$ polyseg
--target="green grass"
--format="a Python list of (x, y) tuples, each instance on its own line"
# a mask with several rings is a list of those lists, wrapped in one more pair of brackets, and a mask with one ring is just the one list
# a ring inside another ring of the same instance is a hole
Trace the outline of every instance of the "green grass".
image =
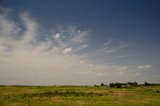
[(136, 87), (128, 88), (112, 88), (104, 87), (84, 86), (0, 86), (0, 106), (160, 106), (160, 86)]

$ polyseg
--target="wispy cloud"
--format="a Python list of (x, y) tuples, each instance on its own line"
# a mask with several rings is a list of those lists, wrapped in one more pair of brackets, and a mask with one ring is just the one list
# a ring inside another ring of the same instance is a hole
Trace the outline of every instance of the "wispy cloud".
[(106, 54), (108, 54), (116, 52), (119, 50), (120, 50), (128, 46), (128, 44), (120, 43), (119, 45), (113, 46), (109, 46), (109, 44), (114, 40), (111, 39), (105, 43), (104, 46), (99, 49), (98, 49), (95, 51), (97, 55), (99, 55), (103, 53)]
[(61, 38), (61, 37), (60, 33), (57, 33), (53, 36), (55, 40), (57, 40)]
[(137, 69), (141, 69), (140, 70), (152, 68), (152, 65), (148, 64), (146, 65), (141, 65), (137, 66)]
[(113, 40), (111, 37), (109, 41), (108, 39), (108, 41), (104, 43), (104, 46), (108, 46), (110, 43), (111, 45), (111, 43)]
[(78, 35), (76, 32), (76, 37), (75, 35), (72, 39), (73, 42), (78, 43), (83, 43), (87, 40), (84, 38), (88, 35), (88, 31), (84, 31), (86, 32), (78, 32)]
[(95, 59), (96, 57), (97, 62), (104, 63), (109, 62), (106, 60), (111, 59), (117, 59), (122, 58), (122, 57), (118, 57), (118, 56), (123, 55), (123, 57), (127, 57), (128, 56), (130, 55), (126, 54), (125, 55), (120, 53), (122, 51), (127, 50), (127, 48), (129, 44), (120, 42), (116, 42), (116, 44), (113, 43), (113, 39), (112, 38), (104, 44), (92, 51), (87, 54), (88, 56)]
[(67, 47), (69, 48), (65, 48), (62, 52), (63, 54), (67, 54), (72, 52), (73, 51), (72, 47)]
[[(1, 83), (8, 84), (54, 84), (52, 83), (59, 84), (80, 84), (88, 82), (96, 81), (100, 81), (100, 79), (95, 80), (94, 76), (106, 76), (114, 70), (115, 71), (123, 70), (127, 70), (127, 66), (119, 66), (119, 68), (115, 67), (116, 64), (108, 65), (101, 63), (95, 63), (97, 60), (97, 58), (90, 58), (90, 55), (97, 54), (106, 53), (110, 50), (112, 53), (127, 46), (126, 44), (122, 44), (119, 46), (114, 47), (110, 47), (109, 44), (112, 43), (112, 39), (105, 43), (105, 47), (99, 48), (95, 51), (87, 52), (83, 52), (82, 51), (87, 48), (89, 48), (89, 35), (91, 35), (90, 30), (84, 30), (80, 29), (73, 25), (65, 27), (61, 27), (58, 29), (55, 28), (53, 32), (46, 31), (47, 33), (42, 32), (40, 24), (26, 12), (19, 13), (17, 15), (20, 21), (15, 21), (12, 17), (12, 11), (4, 8), (0, 8), (1, 13), (0, 14), (0, 68), (1, 66), (0, 73), (0, 79)], [(74, 79), (77, 81), (73, 82), (73, 80)]]
[(128, 66), (121, 66), (117, 67), (117, 70), (127, 70), (128, 68)]
[(120, 44), (120, 45), (113, 47), (112, 47), (109, 49), (105, 51), (104, 51), (107, 55), (107, 53), (111, 53), (116, 52), (116, 51), (126, 47), (129, 45), (127, 44)]

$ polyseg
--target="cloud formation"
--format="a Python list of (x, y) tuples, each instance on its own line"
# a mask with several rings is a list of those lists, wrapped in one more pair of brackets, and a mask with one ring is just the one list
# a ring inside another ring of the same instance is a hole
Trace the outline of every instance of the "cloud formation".
[[(39, 23), (31, 15), (26, 12), (17, 13), (16, 20), (13, 16), (13, 10), (1, 7), (0, 10), (0, 71), (0, 84), (38, 84), (42, 85), (53, 84), (95, 84), (107, 81), (109, 82), (119, 80), (118, 75), (121, 75), (124, 80), (128, 78), (125, 74), (125, 71), (129, 70), (129, 67), (125, 65), (112, 64), (108, 64), (99, 62), (105, 60), (108, 54), (111, 56), (112, 54), (121, 50), (128, 46), (127, 44), (122, 44), (114, 46), (109, 46), (113, 41), (113, 39), (108, 40), (106, 43), (103, 43), (103, 46), (99, 48), (95, 47), (91, 50), (90, 40), (89, 38), (92, 33), (90, 30), (86, 30), (80, 29), (76, 26), (70, 25), (66, 27), (52, 28), (52, 31), (47, 30), (47, 29), (43, 32)], [(145, 68), (151, 68), (151, 65), (147, 65), (143, 66), (139, 66), (140, 69)]]
[[(79, 32), (73, 36), (73, 32), (77, 32), (75, 31), (75, 27), (69, 26), (69, 28), (66, 28), (65, 32), (63, 32), (55, 33), (53, 37), (52, 35), (54, 34), (47, 35), (49, 34), (44, 34), (43, 36), (39, 36), (41, 32), (40, 27), (38, 23), (35, 19), (31, 18), (29, 14), (27, 12), (19, 13), (19, 19), (20, 19), (19, 23), (12, 18), (12, 14), (11, 10), (1, 8), (0, 23), (0, 64), (1, 70), (0, 68), (1, 76), (0, 74), (1, 84), (35, 84), (44, 84), (45, 82), (59, 84), (75, 83), (71, 80), (70, 76), (74, 76), (80, 69), (76, 68), (77, 64), (79, 67), (83, 67), (84, 64), (80, 66), (79, 61), (81, 61), (84, 57), (80, 55), (73, 54), (71, 55), (66, 55), (73, 51), (73, 47), (74, 47), (78, 46), (79, 41), (76, 41), (76, 39), (80, 39), (82, 43), (82, 35), (83, 36), (88, 33), (83, 31)], [(61, 39), (64, 35), (62, 34), (67, 34), (68, 38), (67, 37), (67, 42), (66, 39)], [(87, 66), (82, 70), (88, 70)], [(81, 36), (77, 38), (75, 38), (74, 38), (75, 36)], [(55, 28), (55, 32), (59, 31)], [(73, 37), (75, 41), (71, 41)], [(82, 51), (84, 46), (83, 44), (79, 46), (83, 46)], [(71, 32), (69, 31), (72, 30)], [(85, 63), (88, 64), (90, 63)], [(61, 81), (56, 81), (59, 80)]]
[(147, 69), (152, 68), (152, 65), (148, 64), (149, 65), (140, 65), (136, 68), (138, 69), (142, 70), (140, 69), (144, 70), (142, 69)]
[(73, 51), (72, 47), (67, 47), (69, 48), (65, 48), (62, 52), (63, 54), (67, 54), (72, 52)]
[(58, 33), (54, 35), (54, 38), (58, 40), (58, 39), (62, 38), (61, 37), (60, 33)]

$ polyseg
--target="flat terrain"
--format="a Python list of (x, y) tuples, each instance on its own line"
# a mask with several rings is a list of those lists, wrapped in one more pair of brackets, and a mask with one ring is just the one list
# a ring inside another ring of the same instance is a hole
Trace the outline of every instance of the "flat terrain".
[(160, 86), (137, 87), (123, 88), (112, 88), (106, 87), (86, 86), (0, 86), (0, 106), (160, 106)]

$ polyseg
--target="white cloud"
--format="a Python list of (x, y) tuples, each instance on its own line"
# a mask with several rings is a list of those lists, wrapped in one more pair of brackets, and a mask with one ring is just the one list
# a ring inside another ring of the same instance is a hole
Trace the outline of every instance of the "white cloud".
[(80, 33), (82, 31), (79, 30), (76, 32)]
[(128, 66), (120, 66), (116, 69), (119, 70), (127, 70), (128, 68)]
[[(5, 11), (7, 9), (2, 9), (4, 13), (0, 12), (0, 68), (1, 66), (0, 73), (0, 84), (46, 84), (44, 85), (51, 84), (88, 84), (92, 83), (101, 82), (102, 79), (95, 79), (95, 76), (104, 76), (111, 75), (111, 73), (115, 71), (118, 74), (122, 74), (122, 72), (117, 72), (120, 70), (124, 70), (128, 67), (117, 65), (122, 68), (115, 67), (115, 64), (109, 64), (109, 65), (101, 63), (96, 63), (97, 58), (92, 58), (88, 57), (93, 53), (93, 51), (87, 55), (85, 53), (79, 54), (78, 52), (88, 47), (88, 35), (90, 35), (90, 31), (77, 31), (77, 28), (73, 26), (65, 27), (67, 28), (54, 29), (54, 33), (58, 31), (53, 37), (53, 32), (52, 34), (48, 34), (47, 29), (46, 31), (47, 33), (41, 32), (42, 30), (39, 23), (34, 19), (27, 13), (19, 13), (19, 17), (20, 21), (15, 21), (12, 17), (11, 12)], [(99, 54), (101, 51), (106, 51), (110, 48), (108, 47), (104, 48), (101, 48)], [(123, 44), (119, 47), (111, 48), (116, 50), (125, 46)], [(81, 49), (76, 51), (75, 49), (80, 47)], [(111, 77), (107, 78), (110, 79), (114, 79)], [(113, 41), (111, 39), (108, 43)], [(60, 39), (64, 37), (66, 39)], [(65, 55), (69, 53), (71, 55)], [(82, 74), (76, 74), (80, 72)], [(102, 80), (107, 80), (105, 78)]]
[(56, 40), (61, 38), (61, 37), (60, 33), (56, 33), (54, 36), (54, 40), (55, 38)]
[(107, 51), (104, 51), (106, 54), (116, 52), (116, 51), (126, 47), (129, 45), (127, 44), (121, 44), (119, 45), (114, 47), (110, 47), (112, 48), (105, 50)]
[(139, 69), (143, 69), (141, 70), (146, 69), (152, 68), (152, 65), (148, 64), (149, 65), (140, 65), (136, 68)]
[(23, 38), (23, 42), (21, 43), (29, 43), (33, 41), (37, 35), (38, 28), (38, 24), (33, 18), (31, 21), (29, 14), (25, 12), (23, 13), (22, 14), (21, 12), (20, 17), (23, 23), (25, 28), (25, 32), (24, 32), (23, 36), (22, 40)]
[(65, 48), (62, 52), (63, 54), (67, 54), (72, 52), (73, 51), (72, 47), (67, 47), (69, 48)]
[(82, 45), (81, 46), (82, 50), (83, 48), (87, 48), (89, 46), (86, 44)]
[[(101, 47), (95, 50), (95, 52), (92, 52), (92, 55), (88, 54), (92, 57), (97, 58), (97, 60), (101, 59), (103, 57), (108, 58), (106, 57), (111, 58), (117, 58), (118, 60), (117, 56), (113, 55), (117, 53), (118, 53), (118, 52), (123, 50), (126, 49), (127, 45), (128, 47), (128, 44), (120, 43), (119, 45), (109, 46), (110, 43), (112, 43), (112, 39), (111, 39), (107, 42)], [(118, 55), (120, 55), (119, 53)]]
[(12, 34), (12, 36), (13, 38), (15, 34), (21, 30), (19, 29), (21, 28), (17, 27), (17, 24), (11, 20), (10, 19), (11, 11), (13, 11), (7, 8), (5, 9), (1, 7), (0, 8), (0, 14), (1, 12), (0, 19), (0, 36), (3, 37), (5, 36), (6, 37), (11, 34)]
[(77, 43), (85, 43), (87, 41), (87, 37), (90, 33), (90, 31), (86, 30), (88, 31), (78, 31), (77, 33), (76, 28), (76, 27), (71, 26), (70, 28), (70, 32), (72, 32), (71, 35), (71, 41)]
[(84, 49), (88, 47), (88, 44), (83, 44), (79, 46), (79, 44), (74, 51), (77, 52), (83, 51)]
[(112, 43), (113, 39), (112, 38), (103, 44), (105, 45), (103, 46), (107, 46)]

